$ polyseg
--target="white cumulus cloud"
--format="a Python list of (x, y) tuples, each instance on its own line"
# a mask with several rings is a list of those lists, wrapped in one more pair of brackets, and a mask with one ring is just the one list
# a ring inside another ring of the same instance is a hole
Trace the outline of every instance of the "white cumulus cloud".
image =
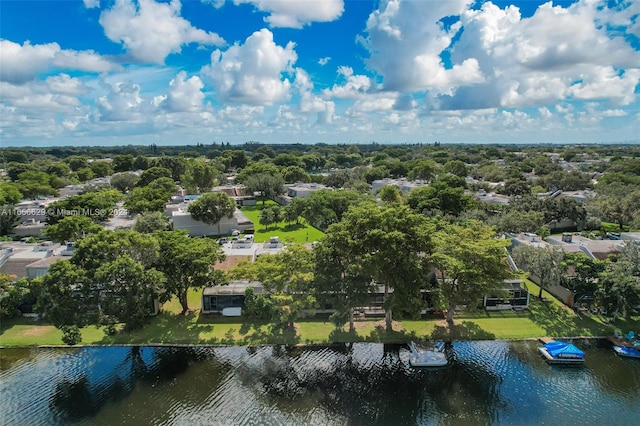
[(138, 60), (153, 63), (162, 64), (169, 54), (180, 52), (183, 45), (191, 43), (219, 46), (225, 44), (224, 40), (217, 34), (193, 27), (190, 22), (180, 16), (181, 4), (179, 0), (173, 0), (169, 3), (157, 3), (152, 0), (140, 0), (136, 3), (132, 0), (117, 0), (112, 8), (103, 12), (100, 17), (100, 23), (103, 27), (106, 35), (109, 39), (117, 43), (122, 43), (129, 53)]
[(143, 100), (140, 94), (140, 86), (136, 84), (118, 83), (112, 86), (108, 94), (100, 97), (96, 101), (97, 114), (98, 121), (130, 121), (134, 122), (142, 119), (141, 113), (143, 106)]
[(580, 1), (567, 7), (553, 6), (551, 2), (541, 5), (531, 17), (522, 18), (517, 7), (511, 6), (502, 9), (490, 2), (484, 3), (480, 10), (467, 10), (460, 17), (464, 29), (458, 42), (453, 46), (451, 56), (454, 61), (476, 59), (480, 70), (487, 78), (484, 83), (472, 88), (462, 87), (449, 94), (440, 97), (440, 107), (446, 109), (458, 109), (500, 107), (518, 107), (551, 104), (567, 99), (607, 99), (617, 104), (629, 104), (635, 99), (634, 88), (640, 80), (640, 52), (634, 49), (621, 37), (609, 33), (601, 24), (602, 17), (611, 20), (616, 12), (602, 7), (594, 1)]
[(83, 0), (83, 2), (85, 6), (87, 9), (98, 8), (100, 7), (100, 0)]
[(344, 4), (343, 0), (304, 0), (300, 1), (286, 0), (234, 0), (234, 4), (241, 4), (246, 3), (254, 5), (258, 10), (269, 13), (269, 15), (263, 19), (272, 27), (302, 28), (305, 25), (315, 22), (329, 22), (338, 19), (342, 14), (344, 10)]
[(26, 41), (22, 45), (9, 40), (0, 40), (0, 80), (18, 84), (22, 84), (32, 80), (40, 73), (53, 69), (63, 69), (93, 72), (104, 72), (117, 68), (116, 66), (93, 51), (79, 51), (62, 49), (58, 43), (37, 44), (33, 45)]
[(204, 68), (203, 73), (209, 75), (215, 84), (217, 95), (221, 100), (254, 105), (270, 105), (276, 102), (284, 101), (290, 98), (291, 81), (283, 75), (293, 72), (293, 65), (297, 59), (297, 55), (294, 49), (294, 43), (290, 42), (283, 48), (274, 42), (272, 33), (266, 28), (255, 32), (247, 38), (244, 44), (235, 44), (225, 51), (215, 50), (211, 56), (211, 64)]
[(186, 80), (186, 72), (180, 71), (175, 78), (171, 80), (169, 87), (169, 91), (166, 98), (163, 103), (169, 111), (176, 112), (194, 112), (199, 111), (202, 107), (204, 96), (202, 89), (204, 86), (200, 78), (196, 75)]
[(440, 56), (452, 44), (452, 39), (460, 28), (458, 24), (447, 28), (440, 22), (445, 17), (461, 15), (473, 0), (455, 0), (434, 2), (390, 0), (383, 0), (376, 11), (370, 14), (366, 24), (367, 37), (360, 40), (370, 53), (367, 62), (370, 68), (383, 77), (383, 85), (386, 90), (409, 91), (434, 90), (441, 92), (449, 92), (451, 88), (461, 84), (474, 84), (484, 80), (477, 61), (473, 58), (466, 58), (448, 67)]

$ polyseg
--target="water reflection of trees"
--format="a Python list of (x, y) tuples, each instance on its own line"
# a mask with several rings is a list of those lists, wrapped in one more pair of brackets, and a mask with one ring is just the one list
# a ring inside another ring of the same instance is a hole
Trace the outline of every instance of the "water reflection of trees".
[[(100, 348), (103, 356), (111, 358), (121, 356), (123, 361), (116, 363), (109, 363), (107, 367), (99, 360), (75, 378), (62, 378), (55, 383), (54, 392), (50, 399), (50, 407), (55, 417), (60, 419), (73, 421), (94, 416), (108, 403), (121, 400), (131, 393), (136, 384), (140, 383), (156, 387), (160, 383), (173, 381), (176, 377), (186, 372), (192, 364), (211, 357), (214, 352), (201, 349), (168, 347), (150, 348), (132, 347), (130, 348)], [(150, 356), (143, 356), (145, 351), (150, 351)]]
[(600, 389), (603, 394), (611, 396), (615, 398), (621, 398), (627, 401), (636, 403), (640, 398), (640, 390), (638, 386), (640, 382), (640, 362), (635, 359), (623, 358), (616, 355), (608, 342), (604, 342), (598, 348), (588, 352), (587, 365), (591, 376), (595, 379), (594, 382)]
[[(408, 366), (408, 349), (397, 345), (384, 345), (381, 356), (373, 351), (355, 356), (353, 350), (346, 346), (341, 350), (332, 349), (324, 353), (319, 365), (311, 361), (318, 361), (318, 357), (307, 351), (294, 355), (303, 359), (289, 359), (283, 367), (259, 378), (262, 387), (258, 391), (263, 392), (269, 403), (277, 405), (281, 410), (294, 412), (309, 399), (336, 415), (346, 417), (351, 424), (411, 424), (432, 422), (436, 419), (451, 421), (463, 421), (467, 424), (492, 423), (498, 411), (506, 407), (500, 396), (501, 377), (480, 364), (458, 361), (450, 345), (448, 350), (452, 362), (450, 366), (439, 370), (416, 370)], [(375, 349), (375, 345), (366, 346)]]

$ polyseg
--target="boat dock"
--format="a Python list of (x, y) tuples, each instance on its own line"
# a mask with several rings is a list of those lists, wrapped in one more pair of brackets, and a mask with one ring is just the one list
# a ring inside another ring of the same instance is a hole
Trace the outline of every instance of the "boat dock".
[(539, 343), (546, 344), (556, 340), (552, 339), (554, 338), (545, 337), (542, 337), (538, 338)]
[(633, 348), (635, 347), (632, 341), (629, 340), (624, 337), (623, 338), (619, 338), (615, 336), (607, 336), (606, 338), (615, 346), (627, 347), (628, 348)]

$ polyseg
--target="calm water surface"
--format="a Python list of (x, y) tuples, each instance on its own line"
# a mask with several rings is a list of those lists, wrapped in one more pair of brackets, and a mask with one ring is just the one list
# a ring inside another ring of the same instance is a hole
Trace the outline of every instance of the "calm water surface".
[(350, 347), (289, 348), (280, 346), (256, 347), (179, 348), (159, 347), (115, 347), (68, 349), (0, 349), (0, 423), (8, 425), (64, 424), (99, 425), (129, 424), (148, 425), (414, 425), (427, 424), (450, 425), (500, 424), (513, 425), (566, 424), (603, 425), (637, 424), (640, 417), (640, 360), (618, 358), (609, 346), (580, 341), (576, 342), (587, 354), (584, 368), (549, 367), (538, 355), (536, 342), (481, 341), (477, 342), (456, 342), (448, 347), (449, 366), (439, 370), (414, 370), (408, 364), (409, 352), (406, 346), (374, 344), (355, 344)]

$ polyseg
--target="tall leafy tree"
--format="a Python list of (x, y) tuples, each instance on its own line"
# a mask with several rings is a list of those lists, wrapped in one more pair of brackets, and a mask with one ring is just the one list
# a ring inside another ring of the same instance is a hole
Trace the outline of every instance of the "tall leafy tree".
[(355, 330), (354, 319), (354, 308), (367, 305), (370, 293), (375, 287), (362, 262), (364, 254), (359, 245), (353, 243), (350, 229), (344, 221), (330, 226), (325, 236), (318, 246), (314, 247), (314, 252), (316, 260), (315, 279), (317, 294), (320, 303), (329, 303), (338, 313), (338, 318), (345, 318), (349, 325), (350, 332)]
[(63, 218), (55, 224), (50, 225), (44, 228), (43, 233), (46, 237), (58, 242), (75, 241), (89, 234), (94, 234), (101, 231), (103, 228), (99, 225), (95, 224), (88, 216), (76, 215)]
[(564, 259), (562, 249), (552, 246), (545, 248), (540, 248), (527, 245), (520, 245), (513, 249), (511, 255), (518, 268), (527, 272), (531, 275), (533, 280), (536, 281), (540, 288), (538, 296), (541, 300), (543, 289), (547, 289), (554, 285), (561, 284), (565, 270), (563, 264)]
[(152, 308), (154, 301), (161, 291), (164, 278), (163, 274), (152, 268), (147, 269), (140, 263), (126, 254), (113, 261), (101, 265), (95, 272), (95, 279), (99, 286), (101, 294), (100, 305), (100, 324), (113, 327), (118, 323), (125, 323), (125, 331), (142, 327)]
[(450, 173), (456, 176), (462, 177), (466, 177), (468, 173), (468, 169), (464, 162), (457, 160), (450, 160), (445, 163), (444, 167), (445, 173)]
[(448, 225), (435, 235), (436, 248), (432, 257), (437, 269), (436, 275), (441, 293), (447, 305), (447, 322), (452, 326), (454, 319), (454, 313), (457, 306), (468, 305), (475, 306), (483, 296), (490, 294), (498, 294), (502, 291), (503, 280), (512, 276), (507, 266), (505, 247), (509, 244), (508, 240), (496, 238), (493, 229), (478, 222), (471, 222), (465, 226), (455, 225)]
[(236, 205), (234, 200), (224, 193), (220, 192), (213, 192), (202, 195), (189, 204), (188, 211), (194, 219), (210, 225), (217, 225), (218, 231), (218, 236), (220, 233), (220, 221), (225, 217), (231, 218), (236, 209)]
[(252, 193), (259, 192), (263, 198), (263, 206), (266, 198), (272, 199), (276, 196), (284, 193), (284, 180), (280, 174), (275, 174), (259, 173), (248, 177), (245, 182), (245, 185), (248, 191)]
[(309, 176), (302, 167), (298, 166), (288, 166), (282, 169), (282, 174), (284, 179), (286, 183), (305, 182), (309, 182)]
[(162, 178), (172, 178), (171, 170), (167, 168), (161, 167), (152, 167), (142, 172), (140, 176), (135, 185), (137, 187), (143, 187), (148, 185), (157, 179)]
[(85, 215), (89, 217), (96, 223), (105, 221), (112, 217), (115, 204), (122, 196), (121, 192), (111, 189), (93, 192), (89, 192), (63, 199), (49, 205), (47, 211), (47, 223), (51, 225), (55, 224), (64, 218), (68, 215)]
[(433, 224), (424, 216), (414, 213), (405, 205), (380, 206), (375, 204), (363, 203), (349, 209), (342, 219), (346, 228), (350, 230), (354, 253), (360, 253), (361, 261), (369, 280), (384, 286), (384, 303), (386, 330), (392, 331), (393, 310), (398, 308), (412, 315), (417, 315), (422, 307), (420, 288), (424, 286), (429, 269), (428, 262), (433, 245), (431, 236), (434, 230)]
[(304, 311), (314, 308), (316, 302), (314, 286), (314, 268), (315, 260), (312, 251), (301, 245), (293, 245), (287, 247), (284, 251), (277, 254), (262, 254), (254, 263), (242, 262), (232, 270), (228, 272), (232, 278), (257, 280), (262, 282), (266, 293), (273, 303), (273, 321), (277, 328), (292, 328), (296, 319), (304, 315)]
[(294, 198), (291, 203), (285, 206), (284, 213), (284, 219), (289, 223), (295, 222), (297, 225), (299, 222), (299, 218), (303, 213), (306, 207), (304, 199), (298, 198)]
[(402, 203), (402, 196), (397, 186), (393, 185), (387, 185), (382, 188), (378, 192), (378, 196), (383, 202), (388, 204), (393, 203)]
[(562, 276), (561, 282), (563, 286), (573, 291), (578, 299), (582, 295), (593, 296), (597, 290), (598, 286), (598, 276), (605, 270), (606, 262), (588, 257), (585, 253), (581, 252), (573, 253), (567, 252), (563, 254), (562, 269), (568, 272)]
[(607, 265), (605, 271), (600, 274), (600, 279), (599, 288), (596, 294), (596, 298), (600, 304), (606, 308), (608, 313), (613, 316), (614, 321), (619, 316), (629, 317), (636, 307), (640, 305), (640, 243), (628, 240), (619, 256)]
[(268, 229), (270, 224), (273, 224), (275, 221), (274, 210), (269, 208), (263, 208), (260, 213), (259, 222), (260, 224), (265, 226), (265, 229), (269, 230)]
[(171, 196), (175, 192), (177, 188), (175, 184), (170, 178), (163, 177), (151, 181), (148, 185), (141, 187), (135, 187), (126, 198), (125, 206), (131, 213), (156, 212), (163, 212)]
[(188, 312), (189, 308), (187, 299), (188, 291), (193, 288), (200, 288), (206, 286), (226, 284), (226, 279), (222, 271), (215, 269), (215, 264), (225, 258), (224, 252), (214, 240), (206, 238), (199, 239), (189, 238), (186, 232), (176, 231), (159, 231), (154, 234), (160, 245), (160, 256), (155, 264), (156, 268), (164, 273), (166, 278), (164, 294), (160, 301), (166, 301), (172, 296), (176, 296), (181, 305), (183, 314)]
[(102, 161), (94, 161), (90, 164), (90, 168), (96, 177), (102, 177), (112, 175), (113, 171), (110, 166), (109, 163)]
[(63, 332), (63, 341), (68, 344), (77, 344), (80, 340), (79, 328), (94, 323), (90, 317), (95, 308), (88, 303), (87, 299), (81, 290), (87, 279), (84, 270), (68, 260), (61, 260), (51, 265), (47, 274), (34, 280), (34, 292), (36, 296), (35, 311), (42, 315), (47, 321)]
[(18, 190), (27, 198), (35, 199), (39, 196), (57, 195), (58, 192), (52, 184), (52, 180), (56, 177), (53, 175), (48, 175), (47, 173), (38, 171), (25, 171), (19, 174), (17, 184)]
[(148, 158), (144, 156), (137, 156), (134, 161), (133, 164), (133, 168), (136, 170), (145, 170), (149, 168), (150, 164), (150, 162)]
[(429, 181), (435, 177), (437, 173), (438, 168), (438, 164), (431, 160), (422, 159), (415, 162), (409, 172), (409, 178)]
[(72, 258), (73, 263), (85, 270), (88, 275), (92, 278), (95, 271), (104, 263), (111, 262), (122, 256), (127, 255), (136, 261), (140, 263), (146, 268), (150, 268), (157, 261), (159, 254), (159, 246), (158, 242), (154, 237), (129, 230), (105, 231), (103, 231), (86, 237), (77, 242)]
[(16, 204), (20, 201), (22, 197), (22, 193), (18, 189), (15, 184), (10, 183), (6, 182), (0, 182), (0, 205), (11, 205)]
[(146, 211), (137, 216), (133, 226), (133, 230), (142, 233), (152, 233), (156, 231), (162, 231), (167, 230), (171, 227), (169, 218), (162, 212), (154, 211)]
[(133, 173), (127, 172), (125, 173), (120, 173), (115, 175), (110, 178), (110, 185), (114, 188), (123, 193), (127, 193), (133, 189), (139, 177)]
[(55, 326), (62, 330), (64, 343), (76, 343), (80, 340), (79, 328), (91, 324), (107, 327), (106, 332), (112, 332), (116, 323), (124, 323), (127, 329), (139, 327), (145, 317), (152, 313), (151, 307), (152, 299), (162, 291), (163, 275), (151, 267), (157, 261), (159, 245), (153, 237), (130, 231), (103, 231), (97, 234), (90, 235), (78, 241), (74, 253), (69, 261), (64, 260), (55, 263), (51, 266), (48, 274), (36, 280), (34, 287), (37, 299), (36, 310)]
[(351, 190), (342, 190), (338, 191), (328, 190), (320, 190), (312, 193), (310, 197), (304, 199), (304, 208), (301, 215), (309, 222), (320, 229), (325, 230), (332, 224), (340, 221), (351, 205), (356, 205), (364, 201), (373, 201), (371, 194), (364, 194)]
[(432, 212), (439, 212), (456, 216), (460, 215), (470, 204), (470, 197), (464, 193), (464, 189), (460, 187), (453, 188), (448, 186), (443, 180), (437, 180), (428, 186), (419, 187), (411, 190), (407, 197), (407, 203), (415, 212), (428, 214)]
[(111, 165), (112, 169), (116, 172), (125, 172), (133, 170), (134, 157), (130, 154), (118, 154), (113, 157)]

